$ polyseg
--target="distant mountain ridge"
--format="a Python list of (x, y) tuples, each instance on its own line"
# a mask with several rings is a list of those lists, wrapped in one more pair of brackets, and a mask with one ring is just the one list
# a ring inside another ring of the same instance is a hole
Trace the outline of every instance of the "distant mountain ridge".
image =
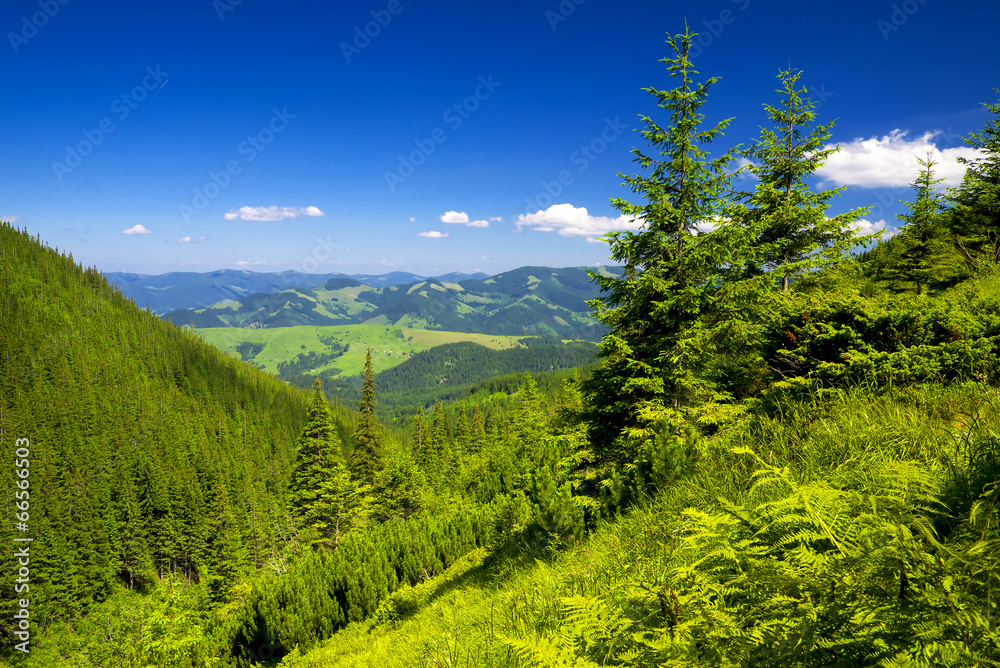
[[(105, 279), (115, 286), (142, 308), (148, 306), (155, 313), (160, 315), (182, 309), (196, 309), (257, 294), (278, 292), (292, 288), (310, 288), (335, 278), (352, 279), (366, 285), (384, 287), (417, 282), (429, 278), (408, 272), (393, 272), (385, 274), (344, 274), (339, 272), (319, 274), (311, 274), (294, 271), (263, 273), (244, 270), (223, 269), (211, 272), (171, 272), (159, 275), (119, 272), (104, 273)], [(464, 274), (454, 272), (437, 278), (448, 281), (487, 277), (486, 273)]]
[[(603, 326), (593, 318), (587, 302), (600, 296), (600, 289), (590, 280), (589, 267), (552, 268), (548, 267), (524, 267), (485, 278), (468, 278), (457, 282), (426, 279), (407, 284), (379, 287), (345, 276), (337, 276), (310, 288), (293, 288), (266, 294), (256, 294), (204, 308), (178, 310), (166, 314), (174, 323), (199, 328), (230, 327), (286, 327), (302, 325), (325, 326), (355, 324), (375, 324), (399, 327), (506, 335), (533, 335), (592, 340), (598, 340), (604, 332)], [(597, 270), (605, 275), (617, 274), (617, 268), (602, 267)]]

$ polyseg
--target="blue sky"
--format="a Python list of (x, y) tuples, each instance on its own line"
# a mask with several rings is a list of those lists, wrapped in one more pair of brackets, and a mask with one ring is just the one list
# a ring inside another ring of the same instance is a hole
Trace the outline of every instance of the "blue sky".
[(987, 120), (980, 103), (998, 99), (1000, 5), (959, 0), (847, 1), (835, 5), (765, 0), (655, 1), (568, 0), (449, 2), (398, 0), (281, 3), (270, 0), (180, 0), (119, 3), (75, 0), (9, 0), (0, 11), (3, 150), (0, 154), (0, 215), (103, 271), (154, 273), (221, 269), (439, 273), (478, 270), (493, 273), (528, 264), (563, 266), (606, 263), (609, 249), (596, 238), (621, 223), (608, 199), (627, 194), (617, 174), (635, 172), (628, 149), (640, 143), (638, 115), (658, 113), (643, 87), (672, 87), (660, 59), (667, 55), (666, 34), (682, 31), (685, 18), (700, 35), (695, 63), (703, 76), (721, 76), (705, 107), (710, 120), (735, 117), (718, 149), (753, 142), (764, 119), (762, 103), (775, 103), (776, 73), (789, 64), (800, 69), (819, 106), (820, 121), (838, 119), (832, 140), (845, 146), (817, 182), (851, 186), (830, 212), (871, 204), (870, 226), (891, 228), (917, 168), (912, 156), (933, 147), (951, 184), (960, 179), (961, 138)]

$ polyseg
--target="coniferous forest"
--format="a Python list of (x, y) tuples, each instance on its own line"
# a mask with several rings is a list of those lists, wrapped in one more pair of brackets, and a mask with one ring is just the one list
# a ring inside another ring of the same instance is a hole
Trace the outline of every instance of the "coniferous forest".
[[(620, 176), (634, 196), (612, 204), (642, 227), (608, 234), (612, 260), (622, 272), (592, 274), (602, 296), (589, 304), (606, 331), (594, 360), (551, 340), (525, 352), (543, 375), (482, 380), (511, 370), (499, 356), (468, 345), (436, 350), (376, 382), (369, 349), (363, 387), (334, 402), (319, 378), (306, 390), (223, 353), (129, 301), (100, 275), (7, 222), (0, 226), (0, 435), (8, 456), (27, 441), (27, 473), (3, 478), (0, 631), (7, 665), (95, 667), (324, 666), (1000, 666), (1000, 216), (1000, 102), (986, 104), (990, 120), (965, 142), (978, 150), (960, 186), (942, 190), (932, 156), (923, 156), (896, 234), (888, 239), (858, 232), (866, 210), (837, 207), (842, 188), (819, 189), (814, 175), (831, 154), (832, 123), (823, 120), (793, 67), (780, 71), (750, 147), (728, 144), (727, 121), (709, 123), (712, 89), (724, 84), (695, 70), (690, 32), (668, 38), (664, 81), (655, 82), (634, 150), (636, 172)], [(19, 652), (19, 612), (28, 608), (31, 654)], [(549, 371), (565, 356), (579, 356), (577, 372)], [(393, 421), (378, 404), (385, 388), (394, 392)], [(11, 545), (30, 545), (29, 575)], [(473, 392), (438, 392), (446, 382)]]

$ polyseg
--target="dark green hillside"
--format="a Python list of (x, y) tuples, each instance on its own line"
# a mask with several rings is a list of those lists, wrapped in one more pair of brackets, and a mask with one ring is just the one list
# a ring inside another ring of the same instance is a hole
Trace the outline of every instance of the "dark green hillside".
[[(533, 344), (526, 348), (494, 350), (472, 342), (460, 342), (441, 345), (419, 353), (398, 365), (376, 374), (383, 412), (387, 415), (413, 414), (419, 406), (427, 407), (437, 401), (450, 401), (487, 387), (490, 393), (500, 392), (513, 393), (521, 383), (525, 373), (537, 374), (579, 368), (595, 363), (597, 348), (594, 344), (583, 342)], [(355, 403), (359, 396), (359, 379), (346, 380), (323, 377), (325, 391), (345, 403)], [(298, 376), (281, 375), (299, 387), (309, 387), (315, 376), (303, 374)]]
[[(209, 595), (225, 599), (234, 583), (259, 568), (290, 536), (283, 492), (295, 455), (295, 442), (305, 417), (305, 395), (270, 376), (227, 356), (193, 336), (140, 309), (92, 269), (86, 269), (6, 223), (0, 226), (0, 435), (10, 463), (17, 438), (30, 439), (28, 529), (15, 535), (32, 538), (30, 588), (32, 638), (36, 645), (61, 624), (120, 589), (146, 590), (172, 572), (183, 581), (207, 583)], [(5, 653), (12, 647), (12, 578), (17, 569), (12, 550), (15, 477), (11, 472), (1, 483), (8, 510), (0, 535), (7, 547), (0, 557), (3, 594), (0, 598), (0, 629)]]
[(470, 342), (460, 342), (441, 346), (419, 353), (401, 364), (377, 375), (380, 389), (385, 393), (405, 392), (429, 387), (444, 386), (455, 386), (478, 382), (491, 377), (513, 373), (538, 372), (583, 366), (592, 362), (597, 351), (596, 345), (581, 342), (543, 345), (498, 351)]

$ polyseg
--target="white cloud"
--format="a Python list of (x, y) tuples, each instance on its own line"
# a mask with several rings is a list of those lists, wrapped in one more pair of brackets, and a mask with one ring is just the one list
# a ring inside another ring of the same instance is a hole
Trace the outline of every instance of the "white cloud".
[(591, 216), (585, 207), (575, 207), (570, 204), (556, 204), (543, 211), (530, 214), (520, 214), (515, 222), (517, 229), (528, 228), (547, 232), (556, 231), (563, 236), (577, 236), (592, 237), (616, 230), (637, 230), (642, 223), (624, 215), (617, 218)]
[(122, 235), (133, 235), (140, 234), (142, 235), (151, 234), (151, 231), (145, 228), (142, 224), (137, 224), (132, 227), (122, 231)]
[(322, 216), (326, 215), (316, 206), (308, 206), (304, 208), (271, 206), (267, 207), (258, 207), (244, 206), (228, 212), (224, 215), (224, 220), (234, 220), (238, 219), (246, 221), (267, 222), (286, 220), (295, 220), (302, 216)]
[(452, 224), (468, 224), (470, 219), (466, 212), (448, 211), (440, 217), (440, 220), (445, 223)]
[(489, 221), (492, 222), (502, 222), (502, 217), (498, 217), (493, 217), (489, 218)]
[(234, 264), (237, 266), (246, 266), (250, 264), (250, 263), (246, 261), (240, 260), (241, 261), (236, 261)]
[(851, 225), (851, 227), (863, 235), (869, 235), (877, 232), (881, 232), (881, 239), (887, 239), (898, 233), (897, 229), (888, 226), (885, 219), (873, 222), (866, 219), (862, 219)]
[(201, 235), (197, 238), (199, 242), (207, 240), (209, 237), (206, 235)]
[(178, 240), (178, 243), (190, 243), (192, 240), (190, 236), (186, 236)]
[(416, 221), (415, 217), (411, 217), (409, 218), (410, 222), (416, 222)]
[[(448, 211), (440, 217), (441, 222), (448, 224), (463, 224), (469, 227), (484, 228), (489, 227), (489, 221), (487, 220), (471, 220), (466, 212)], [(498, 218), (492, 218), (490, 220), (501, 220)]]
[(0, 220), (11, 223), (15, 223), (22, 222), (23, 218), (16, 216), (0, 216)]
[(445, 238), (449, 236), (449, 233), (444, 233), (437, 231), (429, 231), (425, 232), (419, 232), (418, 235), (419, 236), (427, 238)]
[(841, 144), (841, 150), (829, 157), (816, 173), (823, 178), (824, 184), (841, 185), (855, 185), (863, 188), (902, 187), (911, 184), (917, 176), (921, 168), (916, 158), (924, 158), (929, 151), (933, 160), (938, 163), (934, 168), (936, 177), (945, 179), (938, 187), (956, 186), (961, 183), (966, 167), (956, 161), (958, 157), (975, 158), (978, 152), (968, 147), (938, 149), (933, 140), (941, 131), (928, 132), (909, 141), (906, 131), (894, 130), (881, 138), (858, 139), (846, 144)]

